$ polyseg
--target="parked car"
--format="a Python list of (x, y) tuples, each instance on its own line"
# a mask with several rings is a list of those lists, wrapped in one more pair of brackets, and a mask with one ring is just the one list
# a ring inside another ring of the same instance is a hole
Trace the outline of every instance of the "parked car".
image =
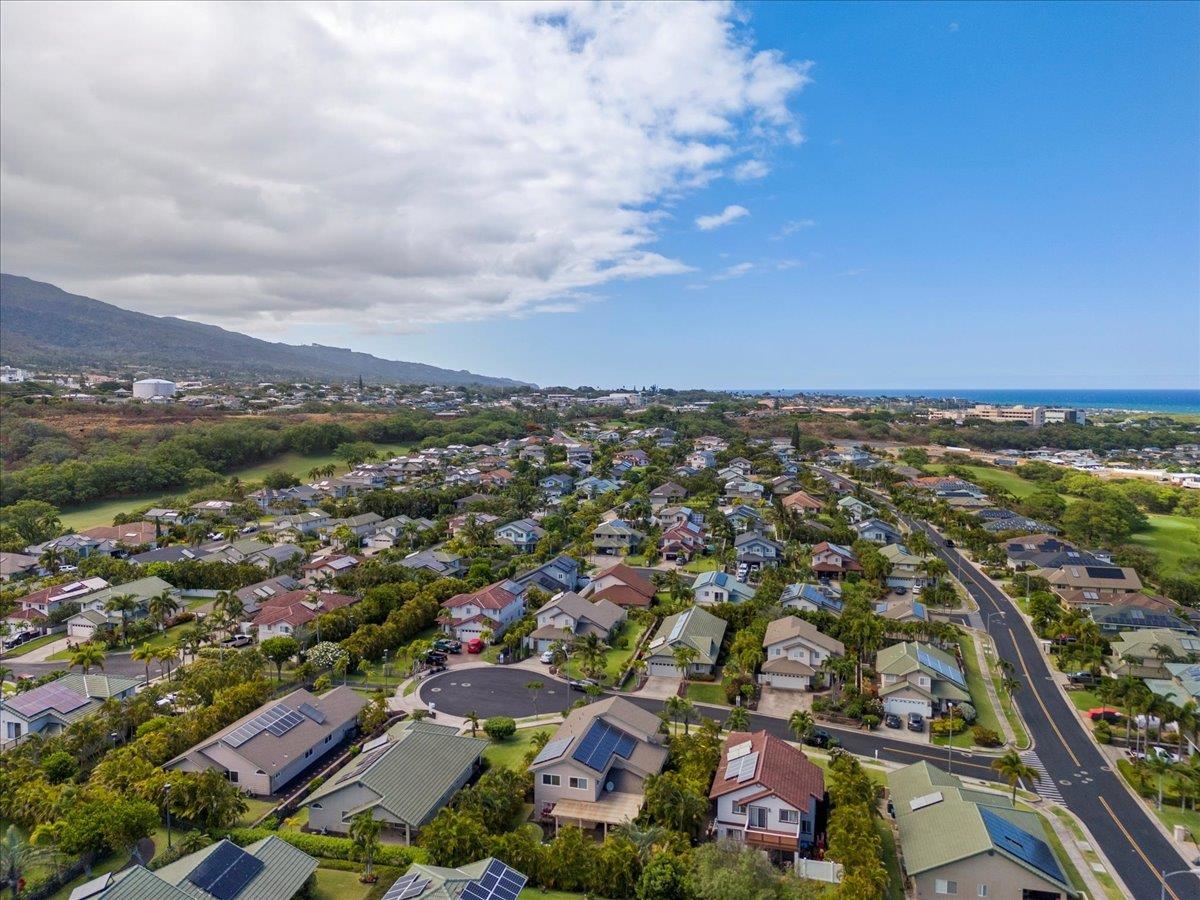
[(902, 587), (896, 587), (892, 590), (894, 594), (902, 596), (906, 594), (906, 588)]
[(447, 655), (440, 651), (434, 650), (426, 651), (425, 658), (425, 662), (432, 664), (444, 664), (447, 660)]
[(434, 649), (443, 652), (451, 654), (457, 654), (461, 653), (462, 645), (460, 641), (446, 638), (439, 638), (433, 642)]
[(553, 651), (547, 650), (540, 654), (540, 661), (544, 664), (552, 664), (554, 661), (555, 655)]
[(945, 539), (945, 546), (948, 548), (954, 548), (955, 545), (952, 539)]
[(924, 718), (921, 713), (911, 712), (907, 716), (907, 726), (908, 730), (916, 732), (924, 732), (925, 728)]
[(1099, 707), (1088, 710), (1087, 715), (1093, 721), (1098, 721), (1102, 720), (1110, 723), (1114, 723), (1120, 720), (1121, 714), (1119, 710), (1109, 707)]
[(832, 738), (828, 731), (821, 729), (812, 729), (804, 736), (804, 743), (810, 746), (821, 748), (826, 748), (830, 746)]
[(252, 643), (252, 639), (249, 635), (243, 634), (237, 634), (225, 639), (221, 643), (222, 646), (228, 648), (234, 648), (248, 646)]
[(469, 654), (477, 654), (482, 653), (486, 646), (482, 639), (478, 638), (471, 638), (466, 644), (466, 649)]
[(591, 687), (598, 686), (597, 682), (591, 679), (571, 679), (568, 683), (571, 688), (576, 691), (585, 692)]
[(889, 728), (898, 729), (902, 727), (902, 723), (900, 718), (897, 714), (889, 713), (884, 716), (884, 725)]
[(1067, 678), (1072, 685), (1085, 686), (1093, 686), (1099, 683), (1100, 678), (1091, 672), (1083, 671), (1070, 673)]

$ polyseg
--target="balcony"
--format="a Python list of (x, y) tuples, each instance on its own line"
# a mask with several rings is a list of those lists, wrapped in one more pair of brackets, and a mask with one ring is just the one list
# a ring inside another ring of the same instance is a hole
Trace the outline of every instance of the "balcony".
[(744, 832), (745, 843), (766, 849), (776, 849), (794, 852), (799, 848), (799, 836), (795, 834), (789, 834), (761, 829), (747, 828)]

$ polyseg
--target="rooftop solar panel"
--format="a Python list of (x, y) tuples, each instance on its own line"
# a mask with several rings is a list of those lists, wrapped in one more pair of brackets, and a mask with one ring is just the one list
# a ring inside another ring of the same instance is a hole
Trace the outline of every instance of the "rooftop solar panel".
[(923, 650), (917, 650), (918, 663), (931, 669), (961, 687), (966, 687), (966, 680), (956, 666), (950, 665), (934, 655)]
[(89, 702), (89, 698), (69, 689), (62, 685), (53, 682), (17, 695), (8, 703), (10, 709), (24, 716), (34, 715), (49, 709), (65, 714), (84, 706)]
[(199, 889), (210, 894), (219, 900), (232, 900), (264, 867), (264, 862), (227, 840), (221, 842), (186, 878)]
[(298, 707), (298, 711), (310, 719), (319, 724), (323, 724), (326, 719), (325, 713), (308, 703), (303, 703)]
[(544, 762), (557, 759), (564, 753), (571, 743), (572, 738), (564, 738), (548, 742), (538, 754), (533, 761), (534, 765)]
[(980, 808), (980, 813), (989, 836), (997, 847), (1014, 856), (1060, 883), (1067, 883), (1059, 863), (1053, 852), (1045, 841), (1019, 828), (986, 808)]
[(482, 877), (466, 885), (461, 894), (462, 900), (516, 900), (527, 880), (525, 876), (498, 860), (491, 860)]
[(1085, 566), (1085, 570), (1089, 577), (1103, 579), (1115, 579), (1119, 580), (1124, 577), (1124, 573), (1122, 569), (1115, 567), (1089, 566)]
[(613, 754), (628, 758), (636, 747), (636, 740), (610, 725), (603, 720), (597, 719), (591, 725), (572, 755), (575, 760), (598, 772), (603, 772)]
[(409, 900), (420, 895), (431, 884), (431, 879), (424, 877), (419, 873), (412, 873), (400, 877), (389, 889), (381, 900)]

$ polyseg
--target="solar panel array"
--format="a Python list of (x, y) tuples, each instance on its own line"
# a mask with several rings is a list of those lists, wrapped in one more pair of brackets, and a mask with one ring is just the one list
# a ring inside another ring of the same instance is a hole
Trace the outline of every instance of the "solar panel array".
[(680, 637), (690, 618), (691, 610), (681, 613), (667, 639), (667, 643), (673, 643)]
[(409, 900), (420, 895), (431, 884), (431, 879), (423, 877), (421, 873), (415, 873), (402, 876), (394, 883), (385, 894), (382, 900)]
[(508, 866), (501, 861), (493, 859), (489, 864), (482, 877), (466, 885), (461, 894), (462, 900), (516, 900), (527, 882), (526, 876)]
[(224, 740), (232, 748), (239, 747), (265, 730), (278, 737), (286, 733), (304, 721), (305, 717), (283, 704), (278, 704), (231, 732)]
[(302, 703), (298, 708), (299, 712), (303, 714), (318, 724), (323, 724), (326, 719), (325, 713), (308, 703)]
[(264, 862), (228, 841), (222, 841), (188, 876), (188, 880), (199, 889), (220, 900), (233, 900), (264, 867)]
[(1101, 579), (1115, 579), (1119, 580), (1124, 577), (1124, 573), (1122, 569), (1115, 567), (1091, 566), (1085, 566), (1085, 570), (1089, 577)]
[(85, 705), (89, 702), (88, 698), (59, 684), (48, 683), (25, 693), (16, 695), (9, 703), (9, 708), (25, 716), (33, 715), (47, 709), (52, 709), (64, 714), (68, 713)]
[(337, 778), (335, 783), (339, 783), (358, 776), (377, 761), (390, 750), (392, 745), (389, 744), (375, 749), (366, 754), (361, 754), (353, 765), (347, 766)]
[(947, 663), (927, 651), (917, 650), (918, 663), (932, 669), (940, 675), (960, 686), (966, 688), (965, 678), (956, 666)]
[(758, 752), (753, 752), (729, 761), (724, 776), (725, 780), (736, 778), (739, 783), (744, 783), (754, 778), (759, 757)]
[(636, 740), (602, 720), (596, 719), (573, 752), (573, 759), (598, 772), (604, 772), (609, 760), (614, 753), (627, 760), (636, 746)]
[(1015, 856), (1031, 866), (1061, 883), (1066, 883), (1066, 879), (1056, 857), (1046, 842), (1030, 834), (1010, 823), (995, 813), (984, 808), (980, 808), (980, 813), (989, 836), (997, 847)]
[(568, 737), (548, 742), (537, 755), (533, 761), (534, 765), (559, 758), (564, 753), (571, 743), (572, 738)]
[(752, 741), (745, 741), (729, 748), (727, 755), (727, 759), (731, 761), (744, 756), (750, 753), (752, 748)]

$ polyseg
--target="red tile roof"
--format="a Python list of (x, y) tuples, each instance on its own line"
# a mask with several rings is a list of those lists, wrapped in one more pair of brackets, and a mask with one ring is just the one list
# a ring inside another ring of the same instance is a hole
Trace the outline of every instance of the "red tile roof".
[(252, 621), (255, 626), (268, 626), (283, 622), (295, 627), (306, 624), (325, 612), (351, 605), (358, 602), (357, 598), (339, 594), (296, 590), (260, 600), (260, 609)]
[(448, 609), (452, 609), (472, 604), (477, 605), (483, 609), (501, 610), (510, 605), (518, 595), (506, 589), (504, 585), (509, 582), (498, 582), (476, 592), (457, 595), (443, 602), (442, 606)]
[[(811, 798), (823, 799), (825, 793), (823, 771), (810, 761), (802, 751), (764, 731), (754, 733), (734, 732), (727, 737), (710, 795), (714, 799), (728, 793), (758, 785), (797, 809), (808, 810)], [(746, 782), (724, 778), (730, 748), (746, 742), (751, 742), (751, 752), (757, 752), (759, 756), (754, 779)]]
[(648, 578), (624, 563), (618, 563), (594, 575), (593, 581), (597, 581), (605, 577), (614, 577), (618, 579), (626, 586), (647, 598), (652, 598), (656, 592), (654, 585)]

